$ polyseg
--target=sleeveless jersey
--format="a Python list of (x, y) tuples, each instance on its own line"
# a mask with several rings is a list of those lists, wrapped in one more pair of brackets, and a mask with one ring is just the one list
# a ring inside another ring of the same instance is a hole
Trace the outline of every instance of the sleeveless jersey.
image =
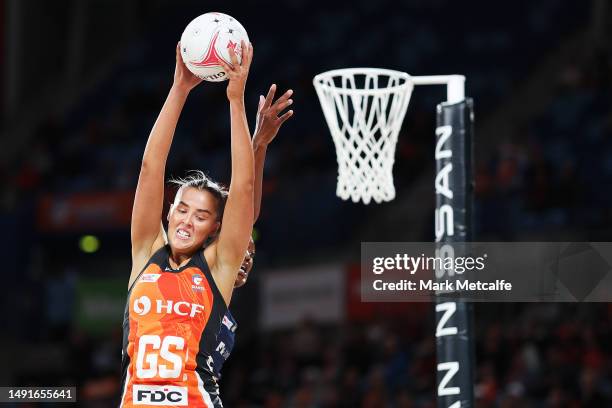
[(233, 349), (235, 341), (235, 334), (237, 327), (237, 323), (229, 310), (228, 309), (223, 318), (219, 334), (217, 340), (217, 346), (212, 356), (213, 358), (213, 374), (216, 379), (221, 378), (221, 370), (224, 363), (227, 359)]
[(212, 400), (219, 397), (214, 392), (216, 385), (213, 375), (213, 353), (215, 349), (222, 319), (227, 309), (201, 251), (194, 255), (187, 264), (175, 270), (169, 266), (169, 246), (161, 247), (150, 259), (129, 291), (124, 315), (123, 330), (121, 406), (126, 408), (158, 406), (173, 407), (204, 407), (211, 408), (215, 405)]

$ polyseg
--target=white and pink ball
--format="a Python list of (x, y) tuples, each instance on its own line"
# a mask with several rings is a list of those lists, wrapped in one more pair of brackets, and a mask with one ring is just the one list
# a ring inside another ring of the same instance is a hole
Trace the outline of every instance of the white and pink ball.
[(189, 70), (195, 75), (207, 81), (217, 82), (226, 80), (227, 76), (223, 68), (219, 63), (220, 58), (227, 63), (231, 64), (229, 48), (233, 48), (241, 62), (241, 40), (248, 44), (249, 40), (246, 30), (236, 19), (226, 14), (214, 12), (210, 12), (197, 17), (188, 24), (181, 37), (180, 49), (183, 60)]

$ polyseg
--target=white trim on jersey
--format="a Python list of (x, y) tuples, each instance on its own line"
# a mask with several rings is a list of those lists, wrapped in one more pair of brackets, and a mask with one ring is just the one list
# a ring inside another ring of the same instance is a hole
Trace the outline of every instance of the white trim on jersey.
[(202, 395), (203, 401), (206, 405), (207, 408), (214, 408), (214, 405), (210, 397), (209, 393), (205, 390), (203, 381), (199, 375), (199, 373), (195, 372), (198, 382), (198, 388), (200, 392)]
[(121, 399), (121, 403), (119, 408), (123, 408), (124, 404), (124, 400), (126, 396), (127, 392), (128, 385), (130, 380), (130, 376), (131, 360), (126, 370), (126, 378), (124, 386), (124, 389), (122, 393)]

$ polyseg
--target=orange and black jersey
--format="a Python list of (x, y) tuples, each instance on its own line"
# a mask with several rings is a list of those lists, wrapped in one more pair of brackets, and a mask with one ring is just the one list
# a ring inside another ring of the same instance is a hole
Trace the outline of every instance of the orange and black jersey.
[(214, 391), (212, 356), (221, 322), (227, 308), (210, 272), (202, 251), (194, 255), (187, 264), (177, 269), (172, 269), (169, 264), (169, 246), (164, 246), (153, 255), (129, 291), (123, 322), (122, 381), (121, 407), (142, 407), (155, 406), (178, 407), (214, 407), (218, 398)]

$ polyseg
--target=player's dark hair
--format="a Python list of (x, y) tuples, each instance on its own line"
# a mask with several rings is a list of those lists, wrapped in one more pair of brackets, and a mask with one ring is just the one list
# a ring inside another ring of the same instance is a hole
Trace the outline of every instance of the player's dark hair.
[(221, 221), (222, 219), (226, 201), (228, 194), (228, 190), (222, 185), (214, 181), (201, 170), (190, 170), (184, 178), (174, 178), (169, 180), (169, 183), (178, 186), (177, 192), (184, 188), (191, 187), (201, 191), (207, 191), (213, 195), (217, 202), (217, 206), (216, 211), (217, 215), (216, 220)]

